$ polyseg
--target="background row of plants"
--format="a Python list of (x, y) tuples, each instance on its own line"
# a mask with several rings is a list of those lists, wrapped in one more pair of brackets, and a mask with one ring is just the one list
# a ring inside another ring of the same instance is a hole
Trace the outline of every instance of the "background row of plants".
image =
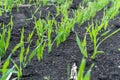
[[(108, 29), (108, 27), (109, 21), (119, 14), (120, 5), (120, 1), (118, 0), (82, 0), (82, 2), (81, 2), (76, 10), (72, 9), (70, 9), (70, 5), (71, 6), (73, 1), (71, 0), (35, 0), (37, 1), (31, 0), (1, 0), (0, 3), (0, 16), (1, 16), (8, 13), (12, 14), (12, 8), (17, 7), (19, 12), (19, 7), (24, 6), (31, 7), (29, 6), (34, 6), (36, 9), (32, 16), (32, 18), (34, 22), (34, 30), (29, 34), (27, 38), (27, 43), (29, 44), (26, 48), (24, 38), (24, 31), (25, 33), (24, 27), (22, 28), (21, 33), (21, 37), (19, 42), (11, 51), (7, 59), (3, 61), (2, 59), (6, 54), (7, 50), (9, 46), (11, 35), (12, 28), (14, 27), (13, 17), (11, 16), (10, 22), (7, 25), (3, 23), (0, 23), (0, 50), (0, 73), (1, 77), (0, 80), (8, 80), (11, 78), (12, 74), (16, 74), (18, 80), (22, 77), (22, 72), (25, 67), (29, 64), (35, 55), (37, 55), (37, 59), (40, 61), (43, 57), (44, 50), (47, 49), (49, 54), (52, 50), (53, 43), (54, 45), (55, 43), (57, 47), (63, 42), (64, 42), (70, 34), (70, 32), (75, 32), (76, 36), (76, 41), (80, 50), (80, 54), (81, 52), (83, 56), (80, 67), (79, 66), (78, 76), (77, 80), (90, 80), (90, 75), (94, 62), (93, 65), (92, 63), (89, 71), (85, 74), (84, 75), (84, 71), (86, 63), (86, 59), (88, 59), (88, 53), (89, 55), (87, 48), (87, 37), (90, 37), (92, 45), (93, 45), (93, 53), (91, 57), (91, 59), (95, 59), (98, 53), (99, 54), (104, 53), (104, 51), (99, 51), (99, 47), (102, 43), (104, 41), (113, 35), (120, 31), (120, 28), (112, 32)], [(56, 14), (51, 18), (49, 12), (48, 14), (46, 18), (47, 19), (40, 19), (42, 18), (36, 19), (37, 18), (33, 15), (37, 12), (39, 7), (45, 6), (48, 5), (54, 5), (56, 8)], [(84, 39), (79, 38), (78, 34), (74, 29), (74, 25), (77, 24), (81, 27), (82, 24), (87, 21), (89, 21), (88, 26), (84, 35)], [(32, 38), (35, 32), (37, 33), (38, 40), (37, 38), (36, 43), (36, 48), (31, 52), (30, 46), (32, 42)], [(18, 49), (20, 49), (19, 56), (19, 64), (12, 59), (12, 55), (14, 55)], [(103, 11), (103, 17), (100, 19), (94, 19), (94, 18), (99, 11)], [(56, 17), (60, 15), (62, 15), (60, 21), (56, 21)], [(10, 62), (14, 63), (12, 67), (10, 67)], [(52, 38), (52, 36), (54, 33), (56, 37)], [(73, 14), (73, 17), (70, 17), (69, 14)], [(110, 7), (107, 6), (109, 5)]]

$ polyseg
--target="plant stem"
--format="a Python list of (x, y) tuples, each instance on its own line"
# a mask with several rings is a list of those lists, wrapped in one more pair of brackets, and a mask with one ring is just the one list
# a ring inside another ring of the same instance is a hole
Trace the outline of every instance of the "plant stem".
[(120, 31), (120, 28), (116, 30), (107, 36), (98, 43), (97, 48), (101, 45), (102, 41), (103, 42), (110, 37)]

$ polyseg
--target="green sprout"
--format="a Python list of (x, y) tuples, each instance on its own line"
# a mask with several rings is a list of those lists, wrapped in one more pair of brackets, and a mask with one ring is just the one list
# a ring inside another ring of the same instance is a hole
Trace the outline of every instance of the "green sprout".
[[(94, 59), (95, 59), (96, 55), (100, 53), (100, 54), (105, 52), (101, 51), (98, 51), (98, 48), (101, 44), (103, 42), (110, 37), (115, 34), (119, 32), (120, 30), (120, 29), (118, 29), (110, 33), (110, 31), (107, 31), (102, 34), (101, 33), (101, 37), (106, 36), (101, 40), (99, 41), (98, 35), (99, 35), (102, 29), (104, 29), (104, 25), (102, 22), (99, 26), (96, 22), (96, 24), (95, 26), (93, 22), (91, 26), (89, 25), (90, 30), (89, 33), (92, 43), (93, 41), (94, 49), (93, 54), (91, 58)], [(108, 34), (109, 32), (109, 36)]]
[(90, 29), (90, 27), (88, 27), (85, 34), (84, 39), (81, 41), (79, 38), (77, 32), (76, 35), (76, 40), (80, 50), (82, 54), (85, 58), (88, 58), (87, 46), (87, 42), (86, 38), (88, 33)]
[(71, 19), (64, 19), (65, 20), (60, 23), (60, 25), (59, 23), (57, 28), (56, 31), (57, 34), (56, 39), (56, 43), (58, 47), (60, 43), (65, 41), (69, 35), (69, 32), (70, 34), (72, 27), (73, 29), (74, 23), (75, 22)]
[(11, 55), (9, 55), (7, 59), (5, 61), (2, 67), (2, 69), (0, 69), (0, 72), (2, 72), (2, 76), (1, 76), (0, 80), (9, 80), (11, 76), (13, 73), (17, 74), (17, 71), (15, 70), (15, 66), (11, 67), (13, 68), (8, 69), (10, 63), (11, 57)]
[[(11, 67), (13, 68), (7, 69), (6, 73), (4, 73), (0, 79), (1, 80), (9, 80), (14, 72), (14, 74), (17, 74), (17, 71), (15, 70), (15, 66)], [(0, 71), (1, 73), (1, 68)]]
[(76, 35), (76, 40), (80, 50), (84, 57), (88, 58), (87, 48), (86, 45), (87, 45), (86, 42), (86, 36), (85, 36), (83, 41), (80, 40), (77, 34)]
[[(5, 30), (5, 25), (3, 23), (2, 28), (2, 33), (0, 33), (0, 45), (1, 43), (0, 48), (0, 59), (6, 54), (7, 48), (8, 48), (11, 36), (11, 33), (12, 29), (9, 25), (8, 27), (8, 31), (6, 28)], [(7, 38), (6, 36), (7, 33)]]
[[(86, 20), (90, 20), (91, 16), (93, 18), (96, 14), (96, 13), (106, 6), (109, 2), (110, 4), (110, 0), (96, 0), (98, 1), (90, 2), (88, 3), (88, 7), (84, 9), (83, 10), (84, 13), (83, 18), (83, 22), (82, 23), (86, 21)], [(102, 4), (102, 5), (101, 6), (101, 4)]]
[(98, 40), (98, 35), (102, 29), (103, 28), (103, 24), (102, 24), (99, 26), (98, 26), (97, 22), (95, 27), (94, 23), (92, 23), (92, 25), (88, 27), (91, 27), (90, 32), (90, 36), (91, 40), (93, 43), (94, 49), (92, 57), (92, 59), (95, 59), (96, 54), (101, 53), (105, 53), (102, 51), (98, 51), (98, 46), (97, 48)]
[(80, 26), (82, 24), (83, 20), (83, 15), (84, 13), (82, 8), (81, 10), (82, 6), (78, 7), (81, 8), (74, 11), (74, 19)]
[(25, 44), (24, 39), (24, 28), (22, 28), (21, 35), (20, 44), (19, 42), (18, 47), (16, 44), (16, 48), (15, 48), (12, 50), (17, 49), (20, 47), (20, 54), (19, 55), (20, 65), (21, 69), (23, 66), (25, 68), (26, 67), (28, 63), (28, 59), (30, 51), (30, 47), (32, 40), (31, 42), (32, 35), (33, 37), (34, 30), (29, 34), (27, 39), (27, 43), (29, 43), (26, 49), (24, 45)]
[[(102, 19), (102, 21), (100, 25), (99, 26), (97, 21), (96, 20), (96, 24), (95, 26), (93, 22), (91, 26), (88, 27), (91, 27), (90, 33), (90, 37), (94, 45), (94, 51), (92, 57), (92, 59), (95, 59), (96, 54), (101, 53), (105, 53), (102, 51), (98, 51), (98, 47), (99, 47), (101, 43), (110, 37), (120, 31), (118, 30), (120, 29), (118, 29), (114, 31), (110, 34), (100, 41), (98, 40), (98, 36), (102, 29), (106, 30), (107, 27), (110, 20), (112, 19), (119, 13), (118, 10), (120, 7), (120, 6), (117, 6), (120, 4), (118, 1), (118, 4), (117, 1), (113, 2), (114, 6), (113, 4), (113, 7), (112, 7), (105, 12), (107, 13), (104, 13), (104, 15)], [(101, 36), (104, 35), (104, 36), (108, 34), (110, 31), (106, 31), (105, 33), (101, 34)]]
[(57, 7), (56, 11), (57, 9), (57, 15), (59, 15), (61, 13), (63, 15), (61, 19), (60, 23), (56, 23), (55, 25), (56, 27), (56, 31), (55, 29), (56, 32), (56, 36), (57, 34), (55, 41), (56, 39), (56, 43), (58, 47), (60, 44), (61, 43), (65, 41), (69, 35), (71, 31), (71, 29), (73, 29), (75, 23), (74, 19), (69, 18), (68, 11), (69, 6), (70, 8), (71, 1), (67, 2), (67, 1), (59, 7)]
[(14, 0), (1, 0), (0, 3), (1, 11), (4, 12), (9, 12), (10, 11), (11, 13), (13, 6), (14, 8)]
[(20, 79), (22, 76), (22, 67), (16, 63), (15, 62), (12, 58), (11, 60), (15, 67), (17, 72), (17, 76), (18, 80), (20, 80)]
[(48, 44), (49, 48), (48, 46), (48, 52), (52, 51), (51, 50), (52, 44), (51, 45), (51, 40), (52, 26), (51, 21), (46, 22), (45, 20), (40, 19), (37, 21), (35, 21), (35, 28), (37, 33), (38, 39), (36, 42), (36, 46), (38, 46), (33, 50), (28, 58), (29, 63), (33, 57), (37, 54), (38, 60), (42, 59), (43, 57), (43, 53), (45, 46), (46, 48), (46, 46), (48, 40)]
[(77, 80), (90, 80), (91, 74), (91, 70), (94, 66), (94, 64), (92, 64), (90, 68), (86, 73), (87, 74), (84, 73), (86, 64), (86, 62), (85, 58), (82, 58), (82, 59), (79, 69), (78, 73)]
[(103, 42), (112, 36), (119, 32), (120, 32), (120, 28), (112, 32), (100, 41), (97, 46), (98, 48), (100, 46), (102, 42)]
[(4, 24), (3, 26), (3, 31), (1, 35), (0, 33), (0, 45), (1, 43), (0, 48), (0, 60), (5, 54), (5, 40), (4, 40), (5, 38), (5, 34), (6, 30), (4, 28)]
[(113, 4), (111, 8), (110, 6), (110, 8), (105, 10), (104, 13), (104, 15), (102, 19), (102, 23), (105, 24), (104, 29), (107, 29), (108, 23), (111, 19), (112, 19), (117, 15), (119, 14), (120, 5), (120, 1), (118, 0), (116, 0), (112, 2)]

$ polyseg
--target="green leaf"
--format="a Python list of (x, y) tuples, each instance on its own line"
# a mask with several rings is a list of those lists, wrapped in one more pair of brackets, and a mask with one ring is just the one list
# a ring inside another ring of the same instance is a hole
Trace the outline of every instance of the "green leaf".
[(11, 69), (7, 69), (6, 73), (4, 73), (0, 79), (1, 80), (8, 80), (8, 78), (10, 78), (12, 74), (13, 73), (17, 73), (17, 71), (13, 69), (15, 68), (14, 65)]
[[(77, 34), (76, 35), (76, 40), (78, 45), (81, 52), (84, 56), (85, 57), (87, 58), (88, 56), (86, 48), (86, 44), (85, 46), (86, 43), (83, 44), (85, 45), (82, 45), (82, 43), (79, 38)], [(85, 43), (87, 41), (84, 40)]]
[(24, 55), (23, 55), (25, 50), (24, 49), (23, 45), (21, 48), (19, 59), (20, 59), (20, 63), (24, 63), (23, 62)]
[(79, 68), (78, 75), (78, 76), (77, 80), (83, 80), (83, 76), (84, 78), (83, 74), (84, 76), (84, 70), (86, 65), (86, 61), (83, 57)]
[(11, 36), (11, 28), (9, 27), (8, 29), (8, 33), (5, 45), (5, 51), (6, 51), (9, 45), (10, 40)]
[(11, 57), (11, 55), (8, 55), (10, 56), (6, 59), (4, 64), (3, 65), (2, 70), (2, 74), (6, 73), (7, 71), (7, 69), (9, 65)]
[(85, 75), (83, 80), (90, 80), (91, 74), (91, 69), (93, 68), (94, 64), (92, 64), (90, 69), (89, 69)]
[[(32, 59), (37, 53), (38, 52), (42, 51), (38, 49), (42, 49), (41, 48), (42, 43), (41, 45), (42, 41), (32, 52), (28, 58), (29, 63)], [(39, 56), (43, 55), (41, 54), (43, 53), (38, 53), (42, 55), (37, 55)]]
[(12, 58), (11, 61), (12, 61), (14, 65), (17, 70), (17, 72), (18, 80), (20, 80), (20, 78), (22, 75), (22, 70), (21, 66), (19, 67)]
[(101, 37), (105, 36), (111, 31), (109, 30), (107, 31), (105, 31), (105, 32), (101, 34)]
[(6, 31), (3, 26), (3, 32), (4, 33), (0, 34), (0, 55), (2, 58), (5, 54), (5, 42), (4, 37), (5, 39), (5, 33)]
[(18, 43), (12, 50), (12, 54), (16, 52), (15, 51), (19, 48), (20, 48), (21, 44), (22, 43)]
[(28, 36), (27, 40), (29, 43), (34, 33), (34, 31), (32, 31)]
[(28, 58), (29, 63), (35, 55), (37, 51), (37, 49), (34, 49)]
[(42, 45), (40, 45), (37, 50), (37, 55), (39, 61), (43, 56), (43, 49), (44, 49)]

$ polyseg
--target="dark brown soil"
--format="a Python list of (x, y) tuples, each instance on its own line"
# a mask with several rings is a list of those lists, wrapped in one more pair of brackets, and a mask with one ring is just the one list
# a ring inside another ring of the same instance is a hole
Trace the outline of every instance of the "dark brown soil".
[[(76, 65), (79, 66), (82, 58), (82, 56), (77, 44), (76, 41), (75, 37), (76, 37), (74, 32), (71, 32), (69, 36), (66, 41), (61, 44), (60, 45), (59, 47), (53, 46), (52, 52), (51, 53), (47, 53), (47, 51), (44, 52), (44, 56), (42, 60), (40, 61), (39, 62), (35, 56), (34, 58), (28, 66), (24, 69), (23, 70), (23, 77), (20, 79), (23, 80), (46, 80), (45, 77), (50, 77), (50, 80), (68, 80), (69, 75), (67, 69), (72, 66), (74, 62), (78, 64)], [(120, 80), (120, 51), (118, 51), (118, 48), (120, 48), (120, 32), (118, 32), (118, 33), (108, 39), (102, 43), (99, 49), (100, 50), (102, 50), (106, 53), (98, 55), (97, 56), (95, 60), (88, 59), (87, 61), (86, 70), (88, 70), (89, 69), (91, 64), (94, 63), (95, 63), (95, 65), (93, 69), (92, 68), (91, 80)], [(13, 9), (12, 16), (13, 14), (14, 27), (13, 27), (11, 39), (9, 48), (8, 49), (7, 54), (9, 54), (13, 48), (20, 40), (20, 33), (23, 26), (25, 29), (25, 40), (29, 33), (33, 30), (34, 26), (34, 25), (32, 20), (26, 21), (26, 19), (31, 18), (31, 14), (33, 13), (35, 9), (31, 7), (32, 8), (21, 8), (19, 12), (18, 13), (16, 9)], [(38, 12), (36, 15), (36, 17), (45, 18), (47, 13), (50, 12), (53, 17), (56, 12), (54, 6), (48, 6), (47, 10), (46, 11), (46, 7), (43, 7), (39, 9), (43, 12), (40, 17)], [(115, 19), (110, 21), (109, 26), (109, 28), (113, 31), (119, 28), (120, 28), (120, 15), (115, 18)], [(86, 22), (81, 26), (79, 27), (76, 23), (75, 26), (75, 30), (79, 35), (80, 38), (83, 38), (85, 30), (85, 29), (87, 26), (87, 22)], [(88, 51), (90, 55), (92, 54), (93, 50), (91, 43), (89, 43), (90, 41), (90, 39), (88, 39)], [(31, 50), (35, 48), (35, 42), (37, 38), (36, 34), (34, 34), (33, 38), (33, 42), (31, 46)], [(6, 18), (2, 17), (0, 18), (0, 22), (2, 22), (6, 23), (9, 21), (9, 17)], [(14, 60), (18, 60), (19, 49), (13, 56)], [(71, 8), (72, 9), (76, 9), (78, 4), (79, 3), (75, 2), (74, 3)], [(97, 17), (101, 17), (102, 15), (100, 11), (97, 15)], [(78, 1), (80, 0), (76, 0)]]

